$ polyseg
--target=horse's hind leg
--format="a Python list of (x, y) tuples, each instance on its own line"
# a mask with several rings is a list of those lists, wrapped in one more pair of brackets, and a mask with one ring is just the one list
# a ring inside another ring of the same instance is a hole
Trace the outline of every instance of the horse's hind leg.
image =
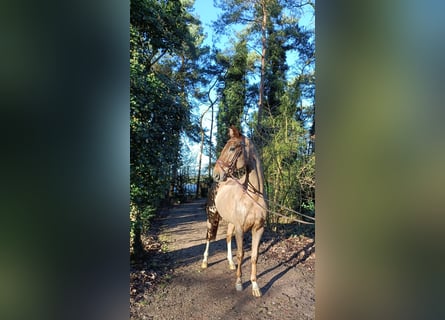
[(217, 211), (215, 206), (213, 205), (207, 205), (206, 207), (207, 217), (207, 227), (206, 242), (206, 246), (205, 251), (203, 255), (203, 260), (201, 266), (201, 268), (205, 269), (208, 265), (209, 245), (210, 241), (216, 239), (220, 217), (219, 213)]
[(226, 240), (227, 244), (227, 257), (229, 265), (229, 267), (231, 270), (235, 270), (236, 268), (235, 264), (233, 260), (232, 253), (232, 247), (231, 243), (233, 235), (234, 230), (234, 226), (232, 223), (228, 223), (227, 234)]
[(260, 297), (261, 295), (261, 291), (257, 283), (257, 265), (259, 246), (260, 240), (262, 235), (264, 231), (264, 227), (260, 227), (262, 228), (256, 229), (252, 228), (252, 243), (251, 264), (251, 276), (252, 292), (253, 296)]

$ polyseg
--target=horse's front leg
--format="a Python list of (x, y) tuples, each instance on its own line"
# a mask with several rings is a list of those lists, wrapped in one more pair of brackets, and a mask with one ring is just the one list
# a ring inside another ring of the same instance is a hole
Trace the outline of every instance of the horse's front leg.
[(231, 242), (233, 235), (234, 230), (234, 226), (232, 223), (228, 223), (227, 234), (226, 238), (227, 246), (227, 257), (229, 265), (229, 267), (231, 270), (235, 270), (236, 268), (235, 264), (233, 260), (232, 253), (232, 247)]
[(203, 260), (201, 265), (201, 269), (202, 268), (204, 269), (208, 267), (208, 260), (209, 248), (210, 240), (207, 240), (206, 242), (206, 246), (205, 251), (203, 255)]
[(243, 232), (241, 228), (240, 228), (235, 231), (235, 235), (237, 247), (237, 258), (238, 262), (236, 274), (236, 281), (235, 286), (237, 291), (242, 291), (242, 273), (241, 269), (244, 255), (243, 246)]
[(251, 264), (251, 276), (252, 292), (253, 296), (260, 297), (261, 295), (261, 291), (257, 283), (257, 265), (259, 246), (260, 240), (262, 235), (264, 231), (264, 227), (260, 227), (262, 228), (256, 229), (258, 230), (252, 229), (252, 243)]

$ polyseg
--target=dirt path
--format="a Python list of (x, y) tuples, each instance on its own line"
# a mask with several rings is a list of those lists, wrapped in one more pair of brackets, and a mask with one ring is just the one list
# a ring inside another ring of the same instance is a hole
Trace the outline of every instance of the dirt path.
[[(245, 259), (243, 263), (243, 292), (237, 292), (234, 287), (235, 271), (229, 270), (226, 255), (225, 233), (227, 225), (224, 221), (220, 225), (216, 241), (211, 243), (208, 268), (203, 270), (200, 266), (205, 246), (206, 218), (204, 207), (205, 199), (195, 201), (177, 206), (163, 213), (160, 218), (160, 233), (159, 238), (165, 242), (160, 254), (146, 261), (146, 265), (162, 266), (169, 270), (161, 282), (135, 298), (136, 290), (134, 288), (130, 308), (132, 319), (284, 319), (315, 319), (314, 269), (315, 257), (313, 240), (309, 238), (289, 238), (279, 239), (267, 234), (263, 237), (258, 264), (258, 280), (263, 296), (259, 298), (252, 297), (250, 282), (250, 239), (246, 234), (245, 247)], [(145, 283), (156, 276), (156, 272), (152, 270), (152, 276), (148, 270), (131, 271), (145, 274)], [(234, 254), (237, 248), (233, 239), (232, 245)]]

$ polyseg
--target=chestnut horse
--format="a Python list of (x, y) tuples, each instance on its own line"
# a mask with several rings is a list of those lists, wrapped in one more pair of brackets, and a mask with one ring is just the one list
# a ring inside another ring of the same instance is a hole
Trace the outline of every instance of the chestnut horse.
[[(267, 211), (263, 184), (264, 178), (260, 160), (253, 143), (239, 132), (236, 127), (231, 126), (229, 130), (230, 138), (224, 147), (216, 163), (213, 174), (214, 184), (210, 190), (206, 207), (207, 215), (207, 228), (206, 247), (202, 264), (202, 268), (207, 268), (209, 241), (215, 239), (219, 221), (221, 217), (228, 222), (227, 237), (227, 256), (230, 269), (237, 269), (235, 286), (237, 291), (242, 291), (242, 274), (241, 267), (244, 255), (243, 246), (244, 233), (251, 229), (252, 235), (251, 266), (251, 273), (252, 295), (258, 297), (262, 295), (257, 282), (257, 265), (259, 245), (264, 229)], [(237, 248), (237, 268), (232, 258), (231, 240), (235, 233)]]

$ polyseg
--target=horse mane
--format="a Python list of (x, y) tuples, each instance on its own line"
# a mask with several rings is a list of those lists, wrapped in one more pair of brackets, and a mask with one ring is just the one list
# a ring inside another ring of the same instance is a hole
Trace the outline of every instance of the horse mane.
[(264, 192), (264, 177), (263, 170), (259, 156), (259, 155), (253, 143), (248, 138), (243, 136), (243, 139), (245, 142), (249, 160), (248, 169), (247, 183), (257, 191), (263, 194)]

